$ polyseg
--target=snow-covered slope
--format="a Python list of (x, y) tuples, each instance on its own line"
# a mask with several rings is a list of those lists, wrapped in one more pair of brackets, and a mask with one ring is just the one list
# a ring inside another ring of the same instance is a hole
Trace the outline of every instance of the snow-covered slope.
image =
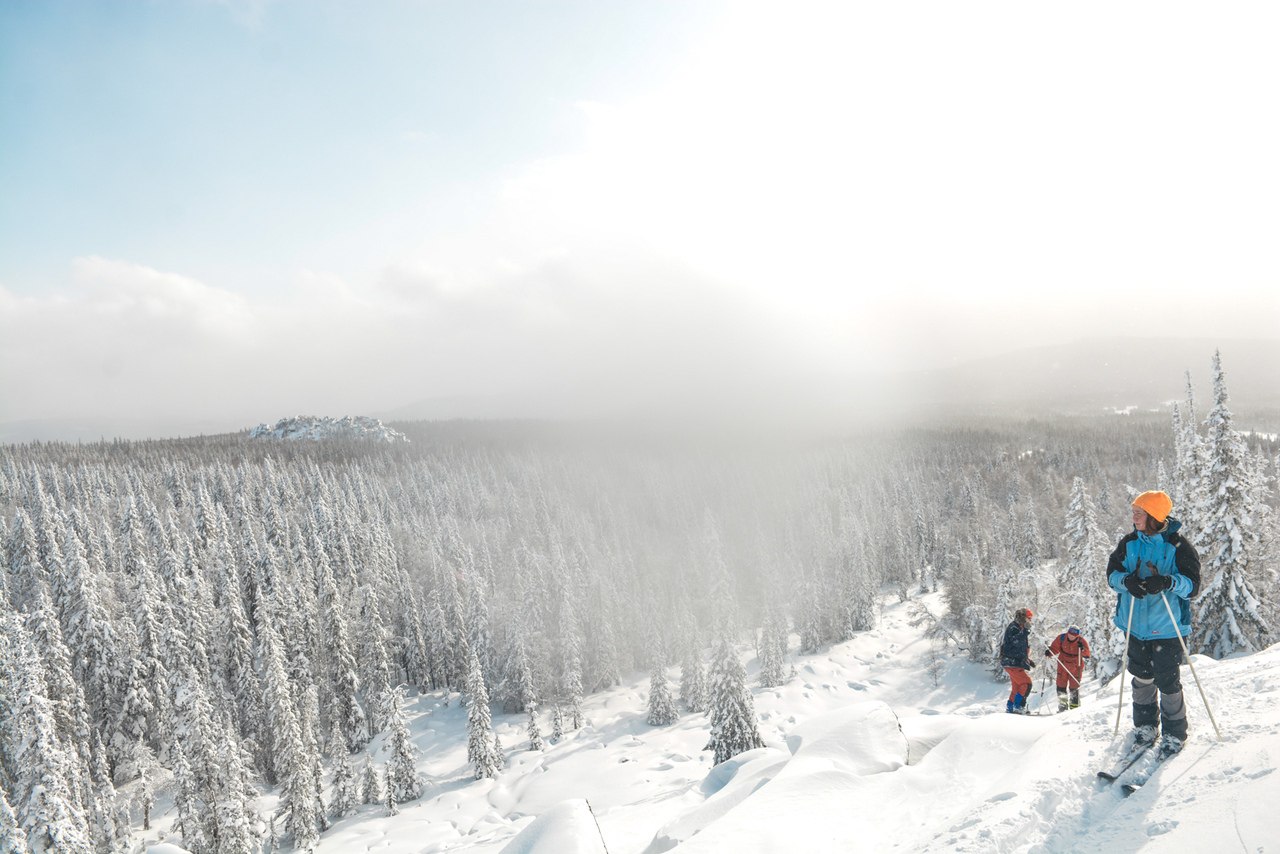
[(404, 434), (385, 426), (377, 419), (365, 416), (345, 416), (339, 419), (313, 416), (298, 416), (279, 420), (273, 427), (263, 423), (247, 432), (250, 439), (266, 438), (292, 440), (355, 440), (391, 443), (409, 441)]
[[(423, 797), (389, 818), (381, 806), (365, 806), (324, 833), (320, 852), (486, 852), (597, 851), (603, 842), (611, 854), (882, 851), (1015, 852), (1267, 850), (1280, 838), (1280, 774), (1280, 645), (1252, 656), (1217, 662), (1197, 656), (1195, 664), (1224, 737), (1218, 742), (1188, 670), (1184, 666), (1192, 737), (1184, 753), (1167, 763), (1145, 787), (1126, 800), (1116, 788), (1098, 789), (1094, 774), (1118, 752), (1129, 725), (1127, 693), (1120, 738), (1115, 737), (1118, 683), (1085, 686), (1081, 710), (1020, 718), (1002, 713), (1007, 687), (964, 658), (950, 658), (935, 684), (925, 670), (933, 650), (909, 623), (908, 605), (887, 604), (881, 627), (821, 654), (796, 657), (794, 678), (779, 688), (754, 691), (766, 746), (711, 768), (705, 716), (685, 713), (672, 727), (651, 727), (644, 723), (646, 678), (587, 699), (588, 726), (535, 753), (526, 749), (524, 716), (494, 716), (507, 754), (505, 770), (497, 780), (475, 781), (466, 762), (465, 710), (458, 695), (427, 694), (411, 703), (412, 723), (427, 787)], [(1056, 704), (1051, 680), (1045, 696), (1034, 696), (1032, 706), (1050, 713)], [(926, 596), (925, 603), (940, 613), (941, 600)], [(381, 739), (374, 744), (374, 761), (382, 761)]]

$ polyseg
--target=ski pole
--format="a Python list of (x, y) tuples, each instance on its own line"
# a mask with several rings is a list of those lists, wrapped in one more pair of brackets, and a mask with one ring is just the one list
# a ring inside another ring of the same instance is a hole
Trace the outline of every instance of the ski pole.
[(1113, 736), (1118, 735), (1123, 705), (1124, 683), (1124, 678), (1127, 668), (1128, 651), (1135, 599), (1131, 594), (1130, 601), (1130, 605), (1125, 635), (1125, 645), (1122, 657), (1122, 665), (1120, 673), (1119, 703), (1117, 711), (1117, 717)]
[[(1080, 681), (1073, 676), (1069, 669), (1064, 665), (1059, 657), (1050, 652), (1049, 658), (1053, 660), (1061, 671), (1066, 674), (1071, 683), (1074, 683), (1077, 696), (1077, 702), (1075, 707), (1078, 707), (1079, 693), (1082, 687)], [(1061, 711), (1062, 694), (1060, 692), (1059, 699), (1059, 710)], [(1059, 688), (1059, 691), (1067, 690)]]
[(1051, 654), (1051, 658), (1063, 669), (1067, 676), (1078, 688), (1081, 687), (1081, 683), (1073, 676), (1068, 668), (1064, 665), (1062, 663), (1058, 656)]
[(1168, 602), (1165, 593), (1161, 590), (1161, 598), (1169, 615), (1176, 634), (1179, 640), (1182, 651), (1191, 671), (1199, 693), (1204, 703), (1210, 720), (1215, 730), (1218, 740), (1222, 742), (1222, 736), (1212, 712), (1205, 694), (1194, 668), (1188, 648), (1178, 627), (1178, 623)]

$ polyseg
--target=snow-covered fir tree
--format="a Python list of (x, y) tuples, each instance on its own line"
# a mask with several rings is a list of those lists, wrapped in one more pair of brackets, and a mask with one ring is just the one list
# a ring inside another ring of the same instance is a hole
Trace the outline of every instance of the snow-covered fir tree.
[(1093, 666), (1115, 663), (1124, 642), (1123, 635), (1115, 629), (1112, 618), (1114, 598), (1106, 580), (1105, 568), (1110, 547), (1097, 521), (1097, 514), (1081, 477), (1075, 477), (1072, 484), (1063, 538), (1064, 558), (1057, 582), (1068, 598), (1061, 604), (1065, 622), (1077, 625), (1089, 640), (1093, 654)]
[(746, 683), (746, 674), (736, 651), (728, 638), (722, 638), (716, 646), (709, 682), (711, 735), (707, 748), (714, 751), (714, 763), (718, 764), (742, 752), (764, 746), (757, 724), (752, 697)]
[(95, 849), (105, 852), (124, 852), (129, 849), (130, 827), (127, 810), (120, 801), (111, 779), (106, 750), (99, 733), (94, 732), (91, 750), (90, 778), (92, 782), (93, 790), (89, 805), (89, 823)]
[(815, 654), (822, 645), (824, 637), (823, 614), (826, 601), (819, 582), (811, 572), (806, 577), (802, 588), (801, 609), (796, 620), (800, 636), (800, 653), (805, 654)]
[(155, 803), (155, 798), (153, 780), (155, 775), (156, 761), (149, 748), (140, 741), (135, 744), (132, 756), (132, 764), (137, 774), (137, 781), (135, 789), (135, 799), (141, 814), (142, 830), (149, 830), (151, 826), (151, 816)]
[(650, 687), (648, 701), (647, 724), (654, 726), (665, 726), (676, 722), (679, 718), (679, 714), (671, 694), (665, 671), (665, 666), (661, 656), (656, 654), (650, 677)]
[(472, 763), (476, 779), (496, 777), (501, 769), (501, 759), (495, 744), (488, 694), (477, 658), (473, 652), (469, 658), (467, 684), (468, 724), (468, 761)]
[(366, 716), (360, 704), (358, 666), (349, 637), (343, 605), (331, 572), (327, 564), (322, 564), (319, 571), (321, 587), (320, 605), (324, 629), (323, 636), (328, 647), (329, 682), (331, 686), (331, 714), (341, 733), (348, 753), (356, 753), (363, 749), (368, 737)]
[(5, 662), (5, 680), (14, 686), (13, 712), (7, 723), (6, 768), (13, 776), (10, 783), (18, 823), (33, 854), (93, 851), (86, 817), (76, 791), (78, 781), (71, 776), (76, 766), (72, 747), (62, 742), (57, 733), (56, 709), (46, 694), (44, 675), (30, 635), (17, 615), (5, 615), (0, 631), (5, 648), (0, 651), (0, 659)]
[(1185, 412), (1175, 406), (1174, 431), (1174, 443), (1175, 461), (1172, 478), (1174, 505), (1178, 517), (1190, 531), (1199, 530), (1203, 524), (1199, 514), (1201, 506), (1204, 502), (1206, 485), (1203, 479), (1206, 472), (1206, 446), (1204, 438), (1197, 431), (1195, 396), (1191, 375), (1189, 370), (1186, 374), (1186, 391)]
[(553, 743), (559, 742), (564, 736), (564, 721), (562, 712), (558, 703), (553, 706), (551, 739)]
[(9, 852), (9, 854), (29, 854), (30, 850), (27, 845), (25, 835), (18, 827), (16, 817), (5, 795), (4, 789), (0, 787), (0, 851)]
[(272, 736), (272, 768), (282, 793), (279, 814), (283, 815), (285, 832), (293, 839), (295, 847), (305, 850), (316, 845), (321, 815), (317, 815), (315, 801), (318, 783), (313, 774), (313, 758), (308, 749), (285, 671), (281, 642), (272, 629), (267, 627), (263, 636), (264, 682), (269, 730)]
[(250, 779), (249, 770), (245, 765), (245, 755), (229, 726), (224, 726), (222, 739), (216, 748), (216, 769), (208, 791), (212, 799), (213, 821), (217, 843), (216, 854), (258, 854), (261, 841), (261, 818), (256, 809), (257, 792)]
[(210, 848), (210, 841), (207, 834), (205, 807), (199, 796), (199, 786), (188, 760), (181, 741), (176, 741), (173, 746), (173, 771), (175, 788), (174, 803), (177, 814), (176, 828), (185, 848), (195, 852), (204, 852)]
[(368, 705), (366, 714), (369, 738), (385, 727), (386, 711), (381, 706), (391, 686), (389, 667), (388, 633), (382, 613), (379, 596), (372, 584), (362, 585), (359, 596), (358, 647), (359, 651), (360, 681), (364, 687)]
[(540, 751), (545, 749), (546, 745), (541, 733), (537, 718), (537, 703), (530, 703), (527, 712), (528, 718), (526, 730), (528, 737), (530, 751)]
[(399, 814), (398, 804), (395, 795), (394, 788), (389, 778), (384, 780), (384, 805), (386, 809), (386, 816), (393, 817)]
[(382, 782), (379, 774), (370, 756), (366, 753), (360, 779), (360, 802), (365, 805), (378, 804), (383, 801)]
[(765, 624), (761, 630), (759, 639), (760, 683), (762, 687), (776, 687), (786, 681), (786, 675), (784, 665), (788, 641), (785, 614), (772, 597), (766, 608)]
[(332, 754), (333, 764), (332, 792), (329, 802), (329, 817), (335, 821), (347, 815), (359, 801), (358, 787), (346, 745), (346, 739), (335, 720), (331, 743), (339, 746)]
[(695, 637), (688, 642), (681, 666), (681, 701), (685, 708), (692, 712), (706, 711), (708, 690), (706, 672), (702, 657), (702, 650)]
[(401, 689), (392, 689), (386, 703), (389, 727), (388, 746), (390, 754), (386, 764), (386, 781), (395, 803), (403, 803), (421, 797), (422, 786), (417, 771), (417, 749), (411, 740), (404, 712)]
[(1213, 365), (1214, 405), (1206, 419), (1205, 464), (1201, 480), (1203, 490), (1197, 515), (1203, 528), (1192, 534), (1201, 558), (1202, 586), (1196, 608), (1195, 648), (1217, 659), (1235, 652), (1261, 649), (1272, 641), (1272, 631), (1254, 588), (1254, 579), (1263, 577), (1264, 536), (1268, 533), (1270, 509), (1266, 502), (1267, 481), (1241, 436), (1232, 426), (1233, 417), (1228, 404), (1228, 394), (1219, 352), (1214, 354)]

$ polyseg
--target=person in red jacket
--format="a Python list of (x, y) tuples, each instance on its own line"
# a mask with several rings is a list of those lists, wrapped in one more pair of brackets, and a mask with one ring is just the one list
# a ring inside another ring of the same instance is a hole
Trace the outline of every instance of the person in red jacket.
[(1045, 652), (1046, 657), (1056, 657), (1058, 665), (1056, 683), (1060, 711), (1077, 708), (1080, 704), (1079, 691), (1085, 663), (1091, 656), (1089, 645), (1077, 626), (1071, 625), (1067, 631), (1059, 635)]

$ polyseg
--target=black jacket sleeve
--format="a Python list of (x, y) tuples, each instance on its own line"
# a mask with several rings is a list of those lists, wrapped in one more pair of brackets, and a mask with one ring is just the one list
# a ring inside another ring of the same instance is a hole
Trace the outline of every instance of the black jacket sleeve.
[(1194, 547), (1186, 538), (1179, 535), (1175, 544), (1175, 565), (1180, 574), (1191, 579), (1193, 587), (1188, 598), (1193, 598), (1198, 595), (1201, 583), (1200, 570), (1200, 559)]

